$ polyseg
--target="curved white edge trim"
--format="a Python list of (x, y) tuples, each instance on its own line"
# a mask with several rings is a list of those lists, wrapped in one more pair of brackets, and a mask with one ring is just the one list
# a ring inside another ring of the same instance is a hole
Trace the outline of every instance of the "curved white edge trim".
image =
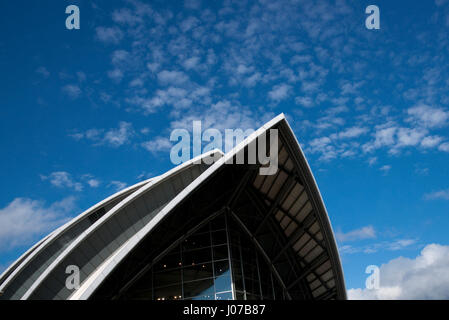
[[(276, 117), (264, 125), (235, 147), (212, 165), (196, 179), (184, 189), (174, 198), (151, 220), (136, 234), (125, 243), (116, 253), (113, 258), (106, 260), (101, 266), (101, 271), (92, 273), (90, 277), (83, 282), (82, 286), (69, 297), (69, 299), (87, 300), (110, 273), (140, 242), (155, 226), (181, 202), (187, 197), (206, 180), (228, 162), (239, 152), (256, 139), (263, 133), (281, 121), (286, 119), (283, 113)], [(96, 278), (91, 277), (95, 274)]]
[(21, 300), (27, 300), (33, 293), (53, 270), (58, 266), (60, 262), (72, 252), (82, 241), (96, 230), (110, 218), (134, 200), (147, 191), (161, 183), (174, 174), (180, 172), (196, 163), (201, 163), (201, 159), (214, 154), (217, 154), (223, 157), (223, 151), (215, 149), (200, 155), (175, 167), (163, 174), (153, 179), (144, 186), (133, 192), (111, 209), (103, 216), (81, 234), (54, 260), (38, 278), (21, 298)]
[(41, 245), (44, 241), (52, 235), (54, 231), (52, 231), (52, 232), (45, 236), (34, 245), (30, 248), (18, 258), (5, 270), (3, 272), (0, 276), (0, 284), (2, 283), (4, 279), (6, 274), (7, 274), (14, 268), (15, 268), (23, 262), (22, 260), (31, 252)]
[(340, 284), (342, 287), (344, 298), (347, 298), (346, 286), (344, 277), (343, 268), (340, 255), (338, 251), (338, 247), (335, 238), (333, 229), (330, 220), (327, 209), (324, 202), (320, 191), (313, 173), (305, 155), (298, 140), (291, 127), (286, 119), (285, 123), (290, 131), (291, 137), (292, 135), (295, 140), (298, 148), (303, 162), (306, 166), (309, 173), (311, 177), (311, 181), (309, 181), (309, 186), (312, 185), (316, 191), (320, 205), (322, 205), (324, 213), (324, 218), (326, 222), (327, 226), (323, 226), (324, 228), (328, 227), (330, 232), (327, 237), (333, 247), (334, 248), (330, 248), (336, 256), (337, 261), (338, 265), (336, 267), (339, 272)]
[[(44, 249), (50, 245), (55, 239), (65, 231), (69, 229), (85, 217), (95, 211), (111, 202), (115, 199), (127, 193), (148, 183), (158, 177), (154, 177), (137, 183), (131, 186), (119, 191), (94, 205), (65, 224), (55, 230), (43, 239), (39, 248), (33, 252), (17, 266), (17, 267), (6, 279), (0, 286), (0, 292), (5, 290), (7, 287), (16, 277), (35, 257), (39, 253)], [(20, 261), (20, 257), (12, 265), (10, 268), (18, 262)], [(32, 248), (27, 251), (28, 253)], [(39, 244), (37, 244), (33, 247), (35, 247)], [(6, 274), (6, 271), (3, 273)]]

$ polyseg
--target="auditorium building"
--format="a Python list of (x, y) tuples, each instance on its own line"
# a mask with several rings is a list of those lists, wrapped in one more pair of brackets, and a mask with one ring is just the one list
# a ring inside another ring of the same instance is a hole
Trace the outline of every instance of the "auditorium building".
[[(38, 242), (9, 267), (0, 277), (0, 300), (204, 300), (302, 300), (347, 299), (341, 263), (329, 218), (316, 182), (299, 144), (285, 116), (281, 114), (253, 133), (231, 151), (225, 154), (218, 150), (213, 150), (180, 165), (161, 175), (139, 183), (119, 192), (96, 204)], [(249, 145), (262, 137), (267, 140), (271, 129), (278, 131), (277, 151), (278, 168), (275, 174), (263, 175), (259, 169), (263, 164), (237, 164), (233, 159), (240, 153), (247, 153)], [(73, 266), (79, 271), (79, 286), (72, 288), (67, 286), (68, 270)]]

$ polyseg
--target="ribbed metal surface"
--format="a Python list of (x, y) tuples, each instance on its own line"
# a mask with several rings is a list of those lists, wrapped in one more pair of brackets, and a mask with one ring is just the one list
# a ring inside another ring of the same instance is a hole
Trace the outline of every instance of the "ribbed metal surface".
[(206, 166), (201, 164), (191, 166), (162, 181), (119, 210), (113, 215), (99, 225), (88, 235), (83, 237), (82, 241), (57, 264), (41, 282), (28, 298), (33, 299), (67, 299), (73, 292), (65, 287), (66, 275), (65, 271), (68, 265), (74, 265), (79, 267), (81, 284), (106, 260), (130, 238), (144, 226), (175, 196), (205, 170)]

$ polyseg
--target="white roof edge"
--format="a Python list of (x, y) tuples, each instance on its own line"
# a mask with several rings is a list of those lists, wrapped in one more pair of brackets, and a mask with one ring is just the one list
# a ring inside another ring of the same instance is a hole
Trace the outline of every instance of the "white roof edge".
[(90, 277), (84, 281), (80, 288), (73, 293), (69, 299), (73, 300), (77, 299), (82, 300), (87, 300), (104, 280), (115, 268), (140, 242), (153, 228), (183, 200), (209, 177), (230, 160), (235, 155), (258, 137), (264, 132), (283, 120), (285, 120), (285, 114), (280, 114), (268, 122), (250, 135), (238, 145), (213, 164), (204, 172), (177, 195), (151, 220), (136, 234), (132, 237), (107, 260), (100, 266), (98, 272), (92, 273)]
[[(66, 230), (67, 230), (78, 222), (83, 218), (103, 206), (133, 189), (137, 188), (149, 182), (156, 178), (152, 178), (139, 182), (131, 186), (119, 191), (94, 205), (89, 208), (80, 214), (63, 225), (59, 227), (53, 231), (48, 235), (41, 240), (39, 248), (33, 252), (17, 266), (15, 270), (10, 274), (0, 286), (0, 292), (4, 290), (15, 278), (19, 273), (21, 271), (34, 259), (37, 254), (47, 247), (61, 234)], [(25, 255), (35, 247), (40, 243), (38, 243), (28, 250), (11, 265), (2, 275), (2, 276), (22, 258)]]
[(43, 243), (46, 239), (50, 237), (54, 231), (51, 232), (45, 236), (30, 248), (20, 256), (5, 270), (4, 270), (0, 276), (0, 282), (2, 282), (4, 277), (11, 269), (15, 268), (23, 262), (22, 259), (26, 256), (32, 251)]
[(157, 185), (175, 173), (180, 172), (201, 159), (217, 153), (222, 156), (224, 155), (222, 151), (218, 149), (215, 149), (200, 155), (173, 168), (160, 176), (153, 178), (145, 185), (129, 195), (124, 199), (112, 208), (103, 216), (81, 234), (59, 255), (33, 283), (33, 284), (21, 298), (21, 300), (25, 300), (29, 298), (50, 273), (55, 269), (64, 258), (68, 255), (88, 236), (96, 230), (112, 216), (129, 203), (134, 200), (149, 189)]
[(323, 207), (325, 216), (322, 218), (326, 219), (327, 226), (329, 227), (331, 234), (326, 237), (333, 243), (330, 244), (335, 247), (330, 249), (335, 252), (337, 260), (338, 259), (337, 263), (339, 264), (337, 267), (341, 273), (339, 276), (344, 292), (345, 297), (346, 295), (346, 289), (344, 276), (343, 272), (343, 268), (340, 255), (338, 251), (338, 247), (336, 241), (335, 236), (326, 206), (324, 202), (319, 188), (313, 173), (305, 155), (298, 140), (291, 127), (288, 121), (285, 118), (285, 122), (291, 134), (294, 138), (298, 147), (305, 165), (306, 165), (312, 181), (310, 181), (313, 185), (316, 190), (317, 196), (318, 196), (318, 200)]

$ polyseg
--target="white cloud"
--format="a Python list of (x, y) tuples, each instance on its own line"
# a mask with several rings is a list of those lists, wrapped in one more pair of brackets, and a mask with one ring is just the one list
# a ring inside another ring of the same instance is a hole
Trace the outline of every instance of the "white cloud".
[(112, 129), (106, 132), (104, 138), (104, 142), (114, 147), (117, 147), (129, 142), (130, 139), (133, 134), (133, 131), (131, 123), (125, 122), (120, 122), (119, 124), (119, 128), (117, 129)]
[(368, 159), (368, 163), (369, 165), (370, 166), (374, 165), (377, 161), (378, 160), (377, 157), (372, 157)]
[(52, 185), (57, 187), (60, 188), (70, 188), (75, 190), (76, 191), (82, 191), (83, 187), (81, 183), (79, 182), (74, 181), (70, 173), (64, 171), (60, 171), (58, 172), (54, 172), (47, 176), (45, 176), (41, 175), (41, 179), (45, 181), (45, 180), (49, 180), (49, 181)]
[(69, 84), (62, 87), (62, 91), (66, 94), (71, 98), (74, 99), (78, 98), (81, 94), (81, 90), (78, 85), (73, 84)]
[(187, 59), (183, 62), (184, 69), (185, 68), (187, 70), (196, 69), (200, 61), (200, 58), (198, 57), (192, 57)]
[(115, 10), (112, 15), (112, 17), (113, 21), (118, 23), (121, 24), (126, 24), (132, 26), (133, 26), (139, 23), (142, 23), (143, 21), (142, 17), (139, 16), (135, 14), (130, 10), (126, 8), (123, 8), (119, 10)]
[(425, 300), (430, 299), (449, 299), (449, 259), (449, 246), (434, 244), (429, 244), (421, 251), (420, 255), (413, 259), (401, 257), (392, 260), (380, 267), (380, 289), (364, 289), (358, 288), (348, 290), (348, 298), (358, 300), (369, 299), (421, 299)]
[(100, 181), (96, 179), (89, 179), (87, 182), (87, 183), (90, 187), (95, 188), (99, 186), (100, 185)]
[(418, 145), (427, 133), (427, 131), (422, 129), (408, 128), (399, 128), (398, 132), (397, 133), (397, 141), (396, 148), (406, 146), (414, 146)]
[(156, 153), (160, 151), (165, 151), (170, 150), (172, 146), (172, 142), (166, 137), (158, 137), (153, 140), (142, 143), (142, 147), (151, 152), (152, 153)]
[(184, 6), (189, 9), (199, 9), (201, 6), (201, 0), (185, 0), (184, 2)]
[(330, 137), (333, 139), (346, 139), (355, 138), (368, 132), (368, 129), (363, 127), (350, 127), (336, 134), (334, 134)]
[(314, 106), (314, 102), (312, 98), (308, 97), (296, 97), (295, 99), (295, 103), (298, 105), (303, 106), (307, 108), (312, 107)]
[(391, 166), (389, 165), (385, 165), (379, 168), (380, 172), (381, 171), (385, 174), (386, 174), (391, 170)]
[(408, 109), (406, 113), (410, 116), (406, 121), (415, 123), (424, 127), (432, 128), (436, 128), (441, 127), (447, 125), (449, 118), (449, 112), (444, 110), (445, 109), (432, 107), (425, 105), (419, 105)]
[(399, 239), (392, 241), (383, 241), (369, 244), (360, 246), (347, 245), (343, 245), (339, 247), (339, 252), (342, 254), (351, 254), (362, 253), (369, 254), (387, 250), (388, 251), (396, 251), (407, 248), (416, 243), (416, 239)]
[(108, 185), (108, 187), (113, 187), (117, 192), (124, 189), (127, 185), (127, 183), (115, 180), (116, 181), (111, 181)]
[(124, 63), (130, 59), (130, 54), (128, 51), (124, 50), (117, 50), (112, 53), (111, 60), (112, 64), (117, 65), (123, 64)]
[(123, 37), (123, 32), (117, 27), (97, 27), (96, 30), (96, 38), (102, 42), (107, 43), (118, 44), (121, 40)]
[(424, 195), (424, 198), (427, 200), (437, 200), (435, 199), (449, 200), (449, 189), (445, 189), (447, 190), (434, 191), (436, 192), (429, 193)]
[(157, 76), (160, 83), (164, 85), (180, 85), (185, 83), (189, 80), (187, 76), (184, 72), (163, 70), (164, 71), (159, 72)]
[(336, 237), (338, 241), (343, 242), (353, 241), (367, 239), (371, 239), (376, 237), (376, 233), (374, 228), (371, 226), (366, 226), (359, 229), (357, 229), (347, 232), (348, 233), (338, 232), (336, 233)]
[(69, 215), (74, 208), (74, 203), (75, 199), (72, 196), (59, 202), (55, 202), (49, 206), (45, 206), (44, 202), (25, 198), (16, 198), (4, 208), (0, 209), (0, 250), (9, 250), (19, 246), (28, 245), (40, 237), (63, 224), (69, 220)]
[(103, 129), (90, 129), (84, 132), (77, 132), (69, 135), (73, 138), (77, 140), (85, 139), (90, 140), (94, 142), (98, 145), (102, 145), (106, 144), (114, 147), (118, 147), (127, 143), (129, 143), (131, 138), (134, 134), (134, 130), (131, 123), (123, 121), (119, 123), (119, 128), (112, 128), (106, 131)]
[(377, 147), (393, 145), (395, 142), (394, 138), (394, 134), (396, 133), (397, 128), (395, 127), (389, 127), (385, 128), (381, 128), (375, 132), (375, 140), (374, 145)]
[(227, 100), (223, 100), (213, 104), (206, 110), (198, 112), (190, 112), (190, 114), (183, 116), (171, 122), (171, 128), (173, 129), (182, 128), (192, 130), (192, 121), (201, 121), (203, 130), (210, 128), (214, 128), (224, 132), (225, 129), (235, 129), (239, 128), (244, 130), (249, 129), (253, 129), (259, 126), (274, 115), (271, 113), (267, 113), (262, 116), (260, 116), (248, 108), (235, 104), (234, 104)]
[(181, 22), (180, 27), (181, 31), (185, 33), (187, 32), (198, 25), (199, 21), (198, 19), (192, 16), (190, 16)]
[(113, 70), (109, 70), (107, 74), (109, 78), (118, 83), (119, 82), (123, 79), (123, 72), (119, 69), (115, 69)]
[(446, 142), (442, 144), (438, 147), (438, 150), (445, 152), (449, 152), (449, 142)]
[(440, 143), (443, 139), (442, 137), (438, 136), (428, 136), (421, 140), (421, 146), (424, 148), (431, 148), (435, 147), (440, 144)]
[(268, 96), (271, 100), (276, 101), (280, 101), (285, 99), (289, 96), (289, 92), (291, 88), (291, 86), (286, 84), (281, 84), (273, 87), (271, 91), (268, 94)]

